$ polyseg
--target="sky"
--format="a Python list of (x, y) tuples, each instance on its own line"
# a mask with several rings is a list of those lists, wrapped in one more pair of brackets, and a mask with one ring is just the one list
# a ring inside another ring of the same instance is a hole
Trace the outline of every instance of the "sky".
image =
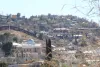
[[(93, 6), (90, 6), (88, 2), (81, 0), (0, 0), (0, 13), (5, 15), (10, 14), (17, 14), (18, 12), (21, 13), (21, 16), (26, 15), (24, 16), (29, 17), (33, 15), (42, 15), (40, 14), (47, 15), (49, 13), (57, 15), (68, 15), (68, 14), (77, 16), (86, 18), (87, 19), (91, 20), (91, 19), (97, 22), (98, 22), (100, 18), (96, 16), (87, 16), (86, 14), (90, 11)], [(75, 7), (76, 5), (77, 9)], [(96, 11), (95, 9), (94, 11)]]

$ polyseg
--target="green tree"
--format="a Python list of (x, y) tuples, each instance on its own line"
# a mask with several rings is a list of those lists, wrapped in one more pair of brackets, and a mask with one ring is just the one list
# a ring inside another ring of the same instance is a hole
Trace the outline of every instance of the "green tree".
[(52, 67), (54, 66), (47, 63), (45, 63), (40, 66), (42, 67)]
[(4, 35), (0, 35), (0, 42), (2, 42), (2, 44), (5, 40)]
[(43, 38), (43, 34), (41, 32), (38, 37), (41, 41)]
[(10, 36), (10, 33), (4, 33), (5, 36), (8, 37)]
[(42, 63), (40, 67), (60, 67), (58, 65), (55, 61), (51, 60), (52, 61), (44, 61), (44, 63)]
[(67, 65), (63, 63), (62, 66), (63, 67), (69, 67)]
[(6, 42), (8, 43), (4, 43), (1, 48), (4, 52), (5, 54), (5, 56), (9, 56), (12, 52), (12, 48), (13, 48), (12, 42)]
[(81, 42), (80, 46), (85, 47), (83, 46), (87, 46), (86, 38), (84, 38), (86, 37), (82, 38), (82, 42)]
[(14, 37), (13, 40), (14, 42), (18, 42), (18, 38), (16, 37)]
[(12, 35), (9, 33), (5, 33), (1, 35), (0, 36), (0, 41), (1, 43), (5, 43), (14, 41), (18, 41), (17, 37), (14, 37), (14, 35)]
[(51, 44), (51, 40), (50, 39), (46, 39), (46, 57), (47, 55), (46, 60), (50, 61), (52, 58), (52, 51)]
[(8, 67), (6, 63), (2, 62), (0, 62), (0, 67)]
[(17, 13), (17, 18), (19, 19), (21, 15), (21, 13)]
[(4, 40), (5, 43), (10, 41), (10, 35), (12, 34), (8, 33), (5, 33), (3, 34)]
[(88, 27), (90, 25), (88, 23), (84, 22), (85, 23), (80, 23), (82, 27)]

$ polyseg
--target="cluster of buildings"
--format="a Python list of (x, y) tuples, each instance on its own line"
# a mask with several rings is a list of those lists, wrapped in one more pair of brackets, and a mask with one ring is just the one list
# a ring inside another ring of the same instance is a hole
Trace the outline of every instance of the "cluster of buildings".
[(22, 16), (22, 18), (20, 13), (15, 14), (17, 15), (10, 15), (12, 14), (8, 15), (0, 15), (0, 22), (4, 22), (2, 23), (14, 21), (15, 22), (18, 20), (25, 20), (25, 16)]
[[(100, 62), (100, 47), (99, 47), (96, 49), (91, 49), (91, 47), (88, 47), (90, 48), (83, 50), (85, 49), (73, 50), (69, 50), (64, 47), (55, 47), (53, 50), (53, 51), (55, 55), (54, 55), (56, 58), (57, 60), (59, 57), (59, 61), (60, 61), (64, 63), (69, 64), (71, 63), (73, 65), (77, 64), (81, 64), (85, 63), (90, 64), (90, 65), (95, 64)], [(76, 56), (77, 54), (77, 58)], [(93, 47), (92, 46), (92, 48), (93, 48)]]
[(10, 56), (6, 57), (4, 57), (4, 53), (1, 49), (0, 52), (0, 61), (3, 62), (9, 63), (11, 65), (8, 67), (19, 67), (18, 64), (20, 64), (21, 66), (21, 64), (25, 65), (26, 63), (26, 65), (33, 62), (33, 61), (37, 61), (41, 60), (42, 61), (44, 57), (44, 55), (42, 51), (42, 44), (40, 43), (33, 42), (35, 41), (32, 39), (28, 39), (30, 40), (26, 40), (21, 43), (17, 43), (13, 42), (14, 49), (13, 47), (12, 51), (13, 49), (13, 52)]
[[(71, 61), (69, 60), (74, 61), (80, 61), (76, 59), (75, 56), (76, 51), (72, 50), (68, 50), (67, 52), (66, 48), (68, 47), (73, 49), (73, 47), (76, 48), (79, 46), (75, 46), (72, 44), (74, 38), (75, 39), (77, 36), (77, 39), (81, 38), (85, 35), (87, 36), (91, 36), (92, 38), (91, 31), (92, 29), (96, 29), (94, 28), (81, 28), (81, 27), (78, 23), (83, 24), (89, 22), (83, 19), (85, 21), (82, 21), (83, 20), (76, 17), (70, 16), (70, 14), (67, 18), (67, 16), (62, 16), (50, 15), (50, 14), (47, 16), (42, 16), (44, 15), (38, 16), (31, 16), (29, 19), (25, 18), (25, 16), (20, 17), (20, 13), (16, 14), (18, 15), (8, 15), (6, 16), (0, 15), (0, 24), (3, 25), (9, 25), (16, 26), (28, 31), (35, 33), (37, 38), (38, 38), (39, 34), (41, 33), (44, 35), (41, 35), (43, 39), (44, 38), (49, 37), (50, 39), (56, 41), (54, 40), (62, 40), (60, 39), (65, 40), (59, 43), (58, 41), (57, 42), (62, 45), (64, 42), (64, 46), (62, 47), (58, 47), (54, 46), (57, 43), (54, 43), (54, 45), (53, 45), (52, 44), (54, 55), (56, 51), (60, 57), (57, 58), (62, 58), (64, 60)], [(17, 67), (16, 64), (26, 64), (33, 61), (43, 59), (45, 58), (45, 55), (42, 50), (43, 50), (43, 45), (40, 43), (33, 42), (35, 41), (31, 39), (27, 40), (26, 40), (21, 43), (15, 43), (14, 41), (13, 45), (14, 47), (13, 51), (14, 51), (12, 55), (6, 58), (5, 59), (4, 54), (2, 50), (0, 48), (0, 61), (9, 62), (11, 63), (9, 64), (14, 64), (15, 66), (9, 66), (12, 67)], [(82, 53), (86, 54), (86, 58), (87, 62), (90, 61), (90, 58), (87, 58), (92, 55), (96, 55), (97, 54), (93, 54), (93, 51), (85, 51)], [(89, 27), (93, 27), (93, 23), (89, 24), (90, 22), (89, 23), (87, 23), (91, 26)], [(66, 42), (66, 45), (65, 42), (66, 41), (72, 41), (69, 45), (69, 42)], [(96, 26), (95, 23), (94, 26)], [(99, 55), (95, 56), (97, 57)], [(80, 21), (78, 21), (79, 19)], [(94, 61), (94, 58), (93, 59)]]
[(48, 14), (48, 15), (32, 16), (29, 17), (31, 18), (25, 18), (25, 16), (22, 16), (22, 18), (20, 13), (15, 14), (17, 15), (5, 15), (7, 16), (3, 15), (0, 15), (0, 24), (3, 25), (8, 25), (15, 26), (28, 31), (34, 33), (38, 35), (41, 33), (43, 33), (45, 37), (42, 38), (45, 38), (47, 36), (53, 39), (65, 39), (63, 38), (67, 39), (71, 39), (72, 33), (70, 31), (71, 29), (69, 28), (80, 28), (82, 27), (78, 24), (81, 23), (79, 24), (84, 23), (82, 24), (87, 23), (89, 24), (86, 26), (90, 25), (90, 28), (94, 26), (92, 26), (93, 24), (94, 23), (89, 23), (91, 22), (84, 20), (86, 19), (79, 18), (75, 16), (70, 15), (62, 16)]

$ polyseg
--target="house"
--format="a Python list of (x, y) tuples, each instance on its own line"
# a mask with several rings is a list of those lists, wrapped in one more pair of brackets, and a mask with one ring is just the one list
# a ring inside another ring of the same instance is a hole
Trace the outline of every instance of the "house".
[(62, 39), (67, 37), (70, 30), (67, 28), (61, 28), (57, 27), (59, 28), (55, 28), (51, 31), (53, 31), (52, 35), (56, 36), (58, 38)]
[(66, 50), (65, 47), (57, 47), (53, 48), (53, 51), (65, 51)]
[(17, 15), (12, 15), (11, 18), (16, 19), (17, 17)]
[(54, 27), (53, 32), (58, 33), (66, 33), (67, 32), (68, 34), (69, 29), (65, 28), (55, 28)]
[(25, 43), (31, 45), (35, 45), (35, 41), (32, 39), (27, 39), (29, 40), (25, 40), (23, 41), (24, 45)]
[(13, 46), (15, 46), (14, 53), (13, 52), (13, 57), (16, 57), (16, 61), (19, 63), (26, 63), (24, 62), (29, 61), (35, 59), (36, 59), (36, 60), (41, 58), (42, 49), (41, 44), (42, 43), (39, 44), (35, 43), (34, 44), (32, 40), (32, 43), (30, 39), (28, 42), (22, 43), (21, 44), (17, 43), (13, 43)]
[(73, 35), (75, 37), (80, 38), (84, 35)]

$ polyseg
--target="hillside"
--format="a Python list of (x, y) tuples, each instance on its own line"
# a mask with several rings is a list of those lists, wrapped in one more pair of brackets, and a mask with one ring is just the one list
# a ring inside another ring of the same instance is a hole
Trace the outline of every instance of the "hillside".
[(0, 34), (6, 33), (10, 33), (13, 34), (20, 39), (24, 40), (33, 39), (35, 42), (44, 44), (44, 41), (40, 40), (35, 37), (31, 36), (19, 31), (9, 30), (2, 30), (1, 32), (0, 30)]
[[(0, 19), (0, 23), (1, 27), (3, 25), (11, 25), (16, 26), (22, 28), (26, 30), (28, 30), (32, 32), (34, 32), (32, 31), (38, 32), (42, 30), (49, 31), (56, 27), (60, 27), (73, 28), (81, 28), (85, 27), (86, 28), (90, 28), (99, 27), (99, 26), (96, 22), (92, 21), (88, 21), (87, 19), (78, 17), (77, 16), (67, 15), (52, 15), (50, 14), (46, 15), (42, 15), (30, 16), (30, 18), (25, 18), (25, 15), (24, 17), (18, 16), (18, 18), (16, 13), (15, 17), (16, 16), (16, 18), (12, 18), (14, 17), (11, 15), (6, 15), (8, 16), (1, 15)], [(4, 17), (6, 18), (3, 18)]]

